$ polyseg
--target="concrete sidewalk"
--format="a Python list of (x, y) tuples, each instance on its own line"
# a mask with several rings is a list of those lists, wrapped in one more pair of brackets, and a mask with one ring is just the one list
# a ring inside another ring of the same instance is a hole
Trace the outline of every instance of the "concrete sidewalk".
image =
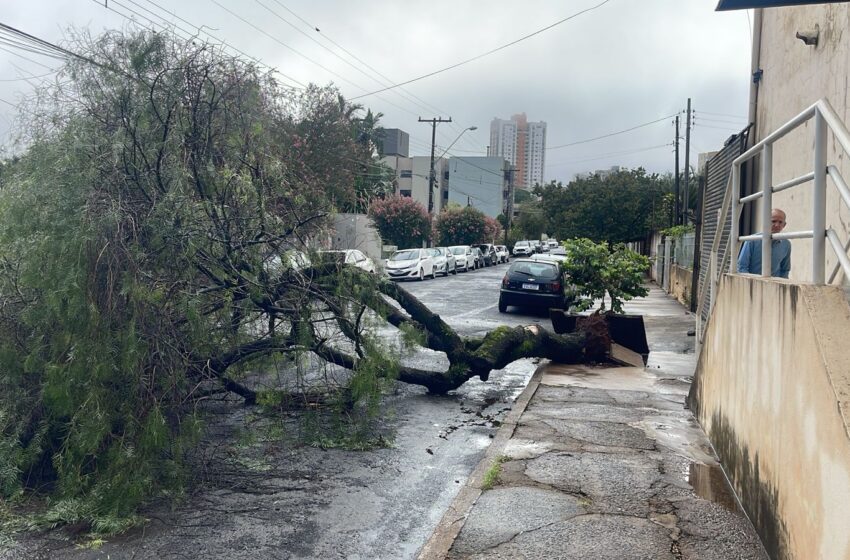
[(740, 511), (706, 438), (684, 403), (695, 367), (694, 340), (686, 332), (694, 327), (694, 317), (654, 285), (648, 297), (629, 303), (626, 312), (643, 314), (651, 352), (647, 368), (595, 368), (549, 364), (539, 369), (505, 421), (494, 442), (420, 554), (421, 559), (537, 558), (582, 559), (768, 559), (752, 526)]

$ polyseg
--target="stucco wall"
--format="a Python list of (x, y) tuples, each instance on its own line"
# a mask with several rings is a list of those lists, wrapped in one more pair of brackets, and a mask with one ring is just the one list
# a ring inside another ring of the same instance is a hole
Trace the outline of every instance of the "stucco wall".
[(679, 302), (686, 306), (690, 305), (692, 290), (692, 280), (693, 270), (675, 265), (671, 265), (670, 270), (670, 294), (674, 296)]
[(850, 328), (850, 307), (839, 288), (825, 286), (797, 285), (781, 280), (729, 275), (722, 279), (717, 301), (708, 325), (689, 402), (716, 449), (744, 507), (774, 558), (814, 559), (850, 559), (850, 381), (850, 359), (846, 350), (846, 338)]
[(372, 259), (376, 265), (382, 262), (381, 257), (382, 241), (370, 218), (364, 214), (341, 213), (334, 216), (331, 243), (331, 248), (336, 250), (349, 249), (359, 249)]
[[(757, 99), (756, 140), (760, 140), (819, 99), (825, 96), (846, 124), (850, 115), (850, 99), (847, 94), (850, 83), (850, 6), (846, 2), (820, 5), (763, 9), (759, 67), (763, 72)], [(773, 160), (774, 185), (813, 170), (813, 120), (775, 144)], [(786, 231), (811, 230), (811, 184), (775, 194), (773, 206), (783, 208), (788, 215)], [(842, 239), (847, 239), (850, 231), (850, 210), (839, 201), (837, 191), (830, 186), (827, 198), (827, 226), (835, 227)], [(811, 240), (794, 240), (790, 279), (801, 281), (811, 281)], [(837, 165), (846, 179), (850, 179), (850, 157), (838, 155), (840, 151), (830, 134), (828, 163)], [(817, 26), (820, 32), (818, 46), (808, 46), (795, 37), (796, 32), (812, 30)], [(836, 260), (832, 250), (827, 250), (827, 271), (831, 271)]]

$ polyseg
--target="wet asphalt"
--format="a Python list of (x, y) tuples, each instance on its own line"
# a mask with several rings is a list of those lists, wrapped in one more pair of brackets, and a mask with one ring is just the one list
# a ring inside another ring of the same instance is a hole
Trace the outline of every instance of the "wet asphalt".
[[(148, 523), (125, 534), (86, 545), (86, 538), (60, 530), (22, 536), (14, 546), (0, 551), (0, 558), (113, 559), (286, 559), (290, 558), (401, 559), (414, 558), (488, 448), (504, 417), (537, 368), (535, 361), (523, 359), (491, 375), (488, 382), (473, 380), (446, 396), (429, 395), (423, 388), (398, 384), (383, 402), (388, 447), (364, 451), (313, 448), (286, 434), (297, 424), (297, 418), (282, 419), (273, 438), (265, 438), (270, 422), (237, 402), (223, 402), (207, 411), (208, 431), (195, 460), (197, 482), (189, 495), (179, 501), (158, 503), (142, 512)], [(481, 335), (498, 326), (537, 323), (549, 328), (547, 314), (512, 308), (513, 313), (501, 314), (497, 308), (499, 284), (508, 266), (504, 264), (432, 280), (404, 282), (407, 288), (463, 335)], [(443, 354), (426, 351), (405, 359), (411, 363), (432, 367), (447, 363)]]

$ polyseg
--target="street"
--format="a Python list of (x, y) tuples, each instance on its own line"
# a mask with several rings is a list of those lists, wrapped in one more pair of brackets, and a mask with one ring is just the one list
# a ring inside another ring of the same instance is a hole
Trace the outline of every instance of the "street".
[[(256, 427), (262, 424), (252, 409), (228, 403), (208, 416), (208, 433), (199, 453), (208, 471), (194, 492), (172, 510), (170, 502), (156, 505), (143, 512), (149, 523), (93, 548), (79, 548), (62, 533), (24, 537), (16, 548), (0, 554), (1, 558), (119, 559), (124, 558), (347, 558), (412, 558), (426, 540), (492, 440), (500, 422), (537, 367), (533, 360), (521, 360), (494, 374), (487, 383), (474, 379), (447, 396), (430, 396), (423, 388), (399, 384), (385, 400), (386, 425), (392, 440), (391, 446), (362, 452), (304, 446), (285, 434), (281, 440), (265, 441)], [(546, 314), (498, 313), (497, 304), (500, 281), (508, 265), (504, 264), (432, 280), (404, 282), (404, 286), (464, 335), (482, 334), (498, 326), (549, 322)], [(407, 359), (432, 363), (442, 356), (426, 350)]]

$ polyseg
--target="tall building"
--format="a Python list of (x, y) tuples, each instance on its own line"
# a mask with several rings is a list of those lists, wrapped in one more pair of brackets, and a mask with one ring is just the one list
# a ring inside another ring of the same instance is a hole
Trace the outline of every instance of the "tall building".
[(537, 183), (543, 183), (544, 179), (546, 139), (546, 123), (542, 121), (538, 122), (528, 122), (524, 112), (513, 116), (508, 120), (495, 118), (491, 121), (490, 142), (488, 156), (496, 156), (506, 159), (515, 169), (515, 186), (519, 188), (530, 189)]

